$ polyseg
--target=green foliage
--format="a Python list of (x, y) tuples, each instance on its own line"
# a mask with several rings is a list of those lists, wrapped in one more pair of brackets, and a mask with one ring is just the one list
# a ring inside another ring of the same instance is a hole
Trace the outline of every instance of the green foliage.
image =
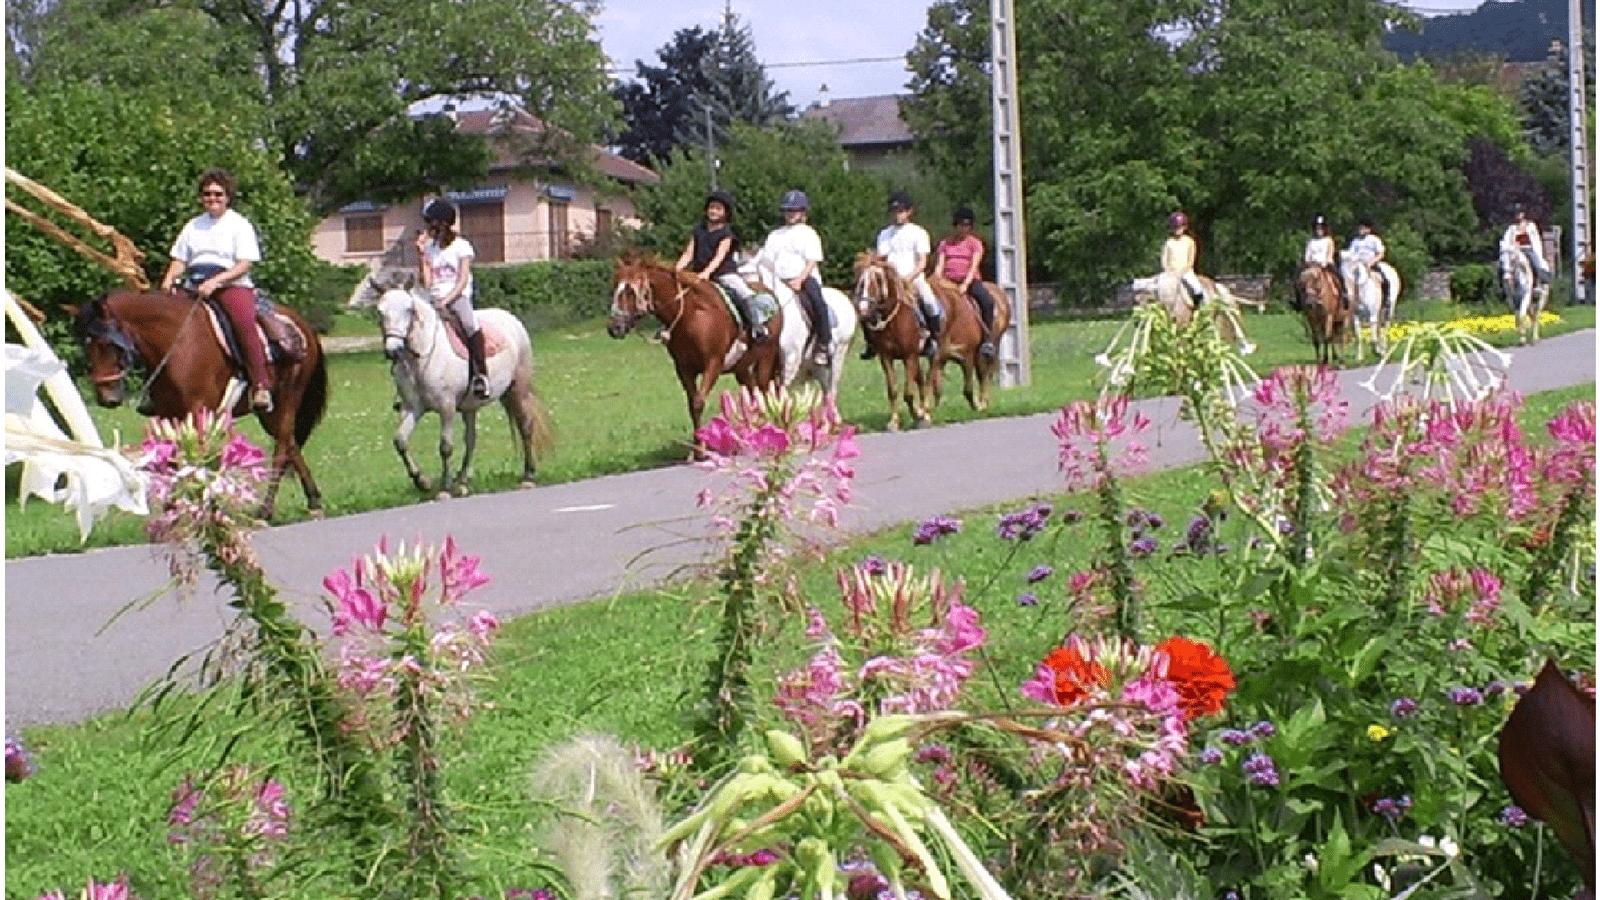
[[(730, 131), (729, 144), (719, 148), (718, 186), (733, 193), (737, 206), (733, 228), (747, 251), (755, 251), (771, 230), (783, 225), (778, 203), (786, 190), (801, 189), (810, 198), (809, 222), (822, 239), (825, 260), (820, 269), (823, 282), (830, 285), (850, 284), (855, 254), (873, 245), (877, 231), (886, 223), (887, 188), (874, 176), (850, 171), (831, 129), (819, 123), (798, 123), (760, 129), (736, 124)], [(642, 246), (669, 261), (676, 259), (701, 217), (707, 191), (705, 158), (701, 150), (675, 151), (671, 163), (661, 169), (661, 183), (642, 189), (636, 198), (640, 215), (648, 224), (637, 236)]]
[[(1422, 263), (1469, 254), (1481, 238), (1461, 170), (1467, 138), (1480, 135), (1509, 147), (1520, 139), (1510, 103), (1487, 87), (1442, 83), (1425, 63), (1403, 67), (1377, 47), (1394, 7), (1376, 2), (1250, 0), (1201, 14), (1182, 1), (1022, 0), (1016, 15), (1030, 261), (1036, 276), (1059, 283), (1068, 304), (1155, 270), (1167, 212), (1184, 207), (1195, 223), (1202, 272), (1260, 272), (1292, 277), (1312, 212), (1324, 212), (1340, 234), (1364, 214), (1374, 217), (1385, 234), (1403, 223), (1421, 238)], [(932, 165), (959, 190), (983, 197), (991, 176), (987, 112), (987, 6), (974, 0), (943, 0), (930, 8), (927, 26), (910, 54), (913, 94), (905, 114)]]
[(613, 263), (609, 260), (549, 260), (510, 266), (484, 267), (474, 271), (477, 294), (476, 305), (480, 307), (498, 307), (513, 312), (533, 330), (562, 326), (604, 315), (609, 308)]
[[(468, 5), (440, 0), (358, 0), (354, 3), (317, 0), (292, 4), (198, 3), (172, 9), (162, 0), (65, 0), (26, 22), (28, 52), (18, 71), (27, 87), (91, 84), (141, 88), (174, 100), (197, 132), (226, 124), (263, 145), (316, 213), (326, 213), (354, 199), (408, 199), (433, 186), (465, 184), (482, 175), (491, 157), (481, 137), (459, 135), (443, 117), (415, 120), (408, 114), (415, 103), (459, 97), (493, 97), (516, 103), (552, 126), (526, 149), (531, 157), (582, 167), (587, 159), (587, 142), (603, 132), (615, 110), (607, 95), (603, 53), (592, 35), (592, 6), (538, 0), (483, 0)], [(205, 72), (208, 104), (193, 101), (196, 72)]]
[(1450, 289), (1452, 301), (1463, 305), (1486, 306), (1495, 302), (1499, 288), (1495, 267), (1491, 264), (1470, 263), (1456, 267), (1451, 272)]
[[(257, 227), (264, 258), (254, 270), (255, 281), (282, 302), (297, 307), (316, 294), (315, 280), (329, 275), (310, 252), (311, 219), (272, 157), (255, 144), (251, 134), (201, 97), (81, 83), (33, 87), (14, 86), (5, 93), (7, 165), (51, 189), (126, 236), (145, 254), (144, 271), (155, 284), (169, 263), (167, 253), (183, 224), (201, 211), (195, 199), (198, 176), (213, 167), (229, 169), (238, 185), (234, 207)], [(10, 218), (7, 231), (6, 272), (9, 289), (53, 314), (64, 303), (83, 303), (117, 284), (109, 273), (30, 226)], [(6, 195), (29, 209), (43, 212), (39, 202), (8, 186)], [(86, 237), (86, 231), (51, 214), (72, 233)], [(91, 238), (87, 242), (109, 253), (107, 243)]]

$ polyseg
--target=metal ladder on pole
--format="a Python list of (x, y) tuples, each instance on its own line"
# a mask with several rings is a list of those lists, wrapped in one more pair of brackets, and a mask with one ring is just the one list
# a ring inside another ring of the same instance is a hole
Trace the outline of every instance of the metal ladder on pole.
[(995, 232), (994, 236), (996, 284), (1010, 303), (1013, 320), (999, 342), (997, 383), (1003, 389), (1031, 384), (1025, 224), (1023, 214), (1020, 116), (1017, 108), (1016, 53), (1013, 0), (991, 0), (991, 83), (993, 126), (993, 159)]
[(1578, 0), (1569, 0), (1569, 24), (1568, 57), (1572, 202), (1572, 233), (1573, 297), (1574, 303), (1594, 302), (1588, 296), (1583, 271), (1584, 262), (1593, 254), (1589, 200), (1589, 147), (1587, 138), (1582, 3)]

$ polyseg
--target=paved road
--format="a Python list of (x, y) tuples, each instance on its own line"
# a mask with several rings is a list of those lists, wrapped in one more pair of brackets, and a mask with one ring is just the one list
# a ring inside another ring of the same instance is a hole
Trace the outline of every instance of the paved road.
[[(704, 473), (684, 466), (271, 528), (256, 536), (255, 547), (269, 575), (306, 621), (319, 628), (327, 622), (319, 600), (321, 578), (371, 550), (380, 536), (436, 543), (451, 533), (466, 552), (481, 556), (492, 582), (471, 597), (503, 618), (652, 584), (703, 558), (704, 517), (693, 504)], [(166, 570), (148, 546), (9, 561), (5, 565), (6, 633), (5, 718), (8, 730), (27, 724), (71, 722), (127, 705), (143, 686), (163, 674), (177, 657), (203, 647), (217, 636), (228, 619), (223, 598), (210, 583), (181, 598), (166, 591)], [(873, 434), (862, 437), (854, 504), (841, 516), (841, 530), (860, 533), (947, 512), (1047, 495), (1060, 489), (1050, 414), (958, 424), (899, 434)], [(1595, 381), (1596, 338), (1593, 330), (1555, 338), (1516, 353), (1508, 381), (1514, 389), (1530, 392)], [(1153, 420), (1151, 464), (1176, 467), (1202, 458), (1194, 432), (1176, 419), (1176, 401), (1156, 400), (1141, 404)], [(1369, 370), (1341, 372), (1341, 386), (1359, 423), (1374, 401), (1359, 385)], [(111, 621), (119, 609), (143, 599), (150, 602)], [(388, 458), (374, 462), (400, 474), (398, 465)]]

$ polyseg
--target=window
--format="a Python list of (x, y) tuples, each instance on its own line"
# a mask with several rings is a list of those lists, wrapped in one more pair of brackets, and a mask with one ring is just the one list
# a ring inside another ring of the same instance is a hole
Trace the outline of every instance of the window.
[(613, 221), (613, 214), (609, 209), (596, 209), (595, 236), (597, 240), (605, 240), (611, 233)]
[(485, 202), (462, 203), (459, 207), (460, 233), (473, 245), (476, 263), (500, 263), (505, 261), (504, 216), (504, 203), (498, 202)]
[(344, 221), (345, 239), (345, 253), (380, 253), (384, 250), (383, 241), (383, 219), (381, 214), (347, 216)]
[(548, 204), (549, 244), (549, 257), (555, 259), (568, 257), (570, 253), (570, 244), (567, 221), (568, 213), (568, 203), (551, 200)]

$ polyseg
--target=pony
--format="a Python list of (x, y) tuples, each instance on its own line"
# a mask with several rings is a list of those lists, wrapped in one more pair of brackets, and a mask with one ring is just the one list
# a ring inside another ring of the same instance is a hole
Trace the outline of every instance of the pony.
[[(999, 361), (998, 352), (987, 357), (979, 352), (985, 336), (981, 313), (976, 301), (960, 290), (957, 284), (942, 277), (933, 277), (928, 280), (935, 292), (943, 301), (947, 313), (942, 337), (932, 369), (932, 408), (937, 409), (941, 401), (943, 367), (952, 360), (960, 364), (963, 374), (963, 394), (970, 407), (979, 412), (987, 411), (993, 378)], [(991, 283), (984, 285), (995, 305), (993, 334), (989, 336), (998, 351), (1000, 340), (1010, 325), (1011, 309), (1006, 295)]]
[(1522, 251), (1512, 243), (1501, 247), (1498, 268), (1505, 297), (1515, 322), (1521, 344), (1538, 343), (1540, 322), (1548, 297), (1549, 287), (1545, 285), (1534, 288), (1534, 272), (1530, 262)]
[(814, 363), (810, 351), (815, 341), (811, 322), (796, 293), (770, 272), (761, 273), (761, 284), (777, 285), (771, 291), (778, 300), (782, 318), (782, 327), (778, 331), (781, 363), (780, 382), (785, 388), (792, 387), (802, 376), (816, 383), (822, 390), (828, 403), (836, 401), (844, 362), (858, 326), (858, 318), (855, 308), (848, 297), (836, 288), (822, 287), (823, 300), (831, 316), (830, 366), (819, 366)]
[(1337, 275), (1320, 264), (1309, 263), (1302, 266), (1294, 287), (1299, 307), (1305, 316), (1318, 363), (1324, 365), (1338, 365), (1341, 345), (1347, 341), (1351, 312), (1341, 301)]
[[(130, 370), (140, 365), (149, 373), (137, 410), (155, 418), (181, 419), (204, 410), (230, 413), (237, 418), (251, 413), (243, 390), (229, 390), (237, 367), (219, 339), (213, 319), (201, 300), (182, 295), (117, 289), (81, 307), (64, 307), (74, 318), (75, 333), (83, 345), (97, 402), (104, 407), (119, 407), (125, 398), (124, 379)], [(271, 473), (260, 511), (261, 518), (270, 520), (284, 471), (291, 467), (298, 477), (311, 517), (322, 517), (321, 494), (301, 451), (326, 410), (328, 390), (326, 362), (318, 337), (307, 321), (292, 309), (279, 305), (274, 312), (297, 334), (305, 349), (300, 359), (269, 359), (268, 369), (274, 401), (274, 411), (256, 416), (274, 443)]]
[[(654, 259), (628, 256), (618, 260), (614, 276), (608, 334), (617, 340), (626, 336), (643, 316), (654, 315), (666, 329), (665, 344), (686, 398), (692, 426), (691, 446), (699, 449), (696, 437), (710, 390), (723, 372), (730, 371), (742, 386), (768, 390), (776, 384), (780, 370), (780, 341), (769, 339), (753, 346), (745, 339), (744, 330), (711, 282), (669, 267)], [(769, 331), (788, 343), (789, 316), (781, 309), (769, 324)]]
[[(401, 415), (392, 441), (414, 486), (424, 494), (434, 489), (409, 452), (409, 439), (420, 418), (428, 412), (437, 412), (441, 424), (439, 449), (441, 465), (437, 499), (467, 495), (473, 474), (472, 463), (476, 442), (476, 417), (478, 409), (498, 400), (505, 409), (515, 438), (521, 443), (523, 468), (519, 486), (532, 487), (535, 478), (537, 454), (551, 445), (549, 415), (533, 391), (533, 352), (528, 332), (516, 317), (502, 309), (486, 308), (473, 313), (486, 338), (486, 368), (490, 396), (480, 399), (470, 391), (465, 350), (453, 328), (447, 325), (427, 297), (410, 288), (392, 287), (382, 292), (375, 306), (382, 330), (384, 355), (391, 361), (391, 373), (398, 392)], [(465, 428), (463, 452), (459, 471), (451, 478), (455, 420), (459, 412)]]
[[(1208, 277), (1196, 274), (1204, 295), (1217, 301), (1213, 307), (1213, 325), (1219, 339), (1227, 343), (1235, 343), (1241, 355), (1247, 355), (1254, 352), (1256, 345), (1249, 340), (1244, 330), (1239, 308), (1240, 303), (1249, 303), (1261, 310), (1262, 304), (1235, 295), (1225, 286)], [(1134, 279), (1133, 286), (1135, 297), (1148, 299), (1152, 295), (1167, 311), (1175, 324), (1180, 328), (1187, 327), (1193, 319), (1195, 309), (1192, 305), (1187, 291), (1177, 276), (1164, 272), (1152, 278)]]
[[(902, 397), (915, 427), (925, 427), (932, 419), (926, 404), (922, 365), (922, 327), (916, 314), (914, 289), (889, 266), (885, 257), (872, 251), (864, 251), (856, 256), (854, 297), (866, 345), (875, 353), (883, 373), (889, 407), (888, 430), (900, 430), (900, 404)], [(902, 378), (896, 378), (896, 364), (902, 367)]]
[[(1378, 263), (1387, 281), (1387, 290), (1372, 273), (1368, 265), (1347, 251), (1341, 251), (1339, 255), (1341, 271), (1348, 287), (1357, 320), (1364, 315), (1375, 352), (1381, 355), (1387, 350), (1387, 328), (1393, 320), (1396, 301), (1401, 289), (1401, 281), (1397, 272), (1386, 262)], [(1358, 363), (1364, 358), (1364, 343), (1369, 337), (1358, 320), (1355, 329), (1357, 344), (1356, 358)]]

